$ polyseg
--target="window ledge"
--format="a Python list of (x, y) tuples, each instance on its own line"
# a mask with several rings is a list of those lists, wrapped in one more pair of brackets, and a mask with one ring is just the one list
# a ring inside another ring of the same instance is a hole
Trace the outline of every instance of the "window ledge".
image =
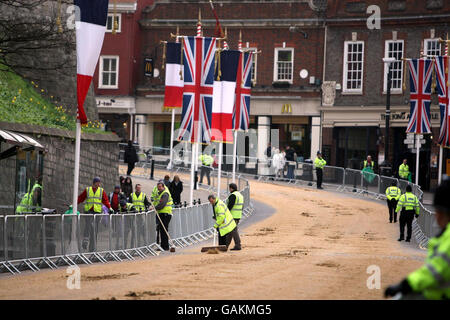
[(353, 91), (355, 92), (349, 91), (342, 91), (342, 93), (340, 94), (345, 95), (363, 95), (363, 92), (361, 91)]
[(99, 86), (98, 89), (110, 89), (115, 90), (113, 89), (118, 89), (118, 86), (113, 87), (111, 86)]
[[(401, 90), (391, 90), (391, 95), (402, 95), (405, 93)], [(383, 95), (387, 95), (387, 91), (383, 91), (382, 95), (383, 93)]]

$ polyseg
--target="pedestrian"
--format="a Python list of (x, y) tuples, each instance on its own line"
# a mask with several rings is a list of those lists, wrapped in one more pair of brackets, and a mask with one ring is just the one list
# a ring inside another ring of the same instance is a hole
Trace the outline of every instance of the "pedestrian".
[(391, 186), (386, 189), (385, 193), (387, 198), (387, 202), (389, 213), (389, 219), (390, 223), (394, 222), (395, 224), (397, 221), (397, 217), (396, 206), (397, 208), (398, 201), (401, 195), (401, 189), (397, 187), (397, 183), (396, 182), (392, 182)]
[(210, 155), (206, 154), (202, 154), (199, 156), (199, 160), (202, 162), (201, 171), (200, 182), (202, 185), (204, 175), (206, 175), (208, 181), (208, 185), (210, 185), (210, 173), (212, 169), (212, 165), (214, 160)]
[(171, 183), (170, 178), (170, 176), (169, 175), (165, 175), (163, 182), (164, 182), (165, 186), (169, 188)]
[(277, 180), (280, 176), (282, 178), (283, 176), (284, 160), (282, 153), (280, 153), (278, 149), (275, 148), (273, 152), (272, 165), (272, 166), (274, 170), (275, 177)]
[(389, 286), (385, 291), (385, 297), (394, 296), (401, 293), (405, 299), (417, 299), (450, 300), (450, 197), (450, 179), (442, 183), (436, 190), (433, 202), (435, 209), (435, 218), (437, 223), (441, 230), (435, 237), (429, 240), (428, 245), (428, 254), (424, 265), (411, 273), (403, 280), (398, 284)]
[[(85, 214), (102, 214), (102, 205), (105, 205), (112, 214), (114, 212), (110, 204), (106, 193), (103, 188), (100, 187), (101, 181), (100, 177), (94, 177), (92, 186), (86, 188), (78, 197), (78, 204), (85, 202), (84, 211)], [(89, 243), (89, 252), (93, 252), (95, 250), (94, 231), (94, 219), (89, 219), (85, 226), (84, 233), (83, 232), (84, 238), (82, 244), (83, 249), (87, 249)]]
[(288, 166), (287, 178), (290, 179), (295, 179), (295, 175), (294, 173), (296, 162), (296, 157), (295, 150), (289, 146), (286, 146), (286, 154), (285, 158), (287, 162)]
[(320, 151), (318, 151), (317, 154), (317, 156), (315, 160), (314, 165), (316, 169), (317, 183), (317, 189), (323, 189), (322, 185), (323, 175), (323, 168), (325, 167), (326, 163), (327, 162), (323, 159)]
[[(169, 250), (168, 236), (166, 232), (170, 231), (169, 230), (169, 224), (171, 220), (172, 216), (172, 208), (173, 200), (169, 191), (165, 186), (163, 182), (158, 182), (157, 186), (158, 192), (157, 197), (154, 201), (158, 204), (155, 206), (156, 214), (159, 215), (159, 219), (161, 219), (160, 223), (158, 224), (159, 228), (159, 232), (161, 240), (161, 246), (163, 250)], [(164, 227), (161, 226), (161, 222)]]
[(124, 193), (121, 192), (121, 189), (119, 185), (117, 185), (114, 187), (114, 191), (110, 193), (108, 199), (112, 208), (115, 212), (119, 211), (120, 206), (120, 202), (122, 199), (126, 201), (126, 197)]
[(373, 181), (375, 177), (374, 172), (374, 163), (372, 160), (371, 155), (368, 155), (366, 159), (363, 163), (362, 168), (361, 168), (363, 172), (363, 185), (364, 189), (368, 190), (368, 185)]
[(150, 203), (145, 193), (141, 191), (141, 186), (140, 184), (136, 184), (135, 188), (135, 192), (132, 193), (129, 198), (128, 202), (133, 204), (137, 212), (143, 212), (147, 211), (150, 206)]
[(273, 149), (270, 142), (268, 144), (267, 150), (266, 148), (265, 154), (267, 158), (268, 167), (272, 166), (271, 165), (273, 152)]
[(227, 200), (227, 206), (236, 224), (236, 230), (233, 234), (233, 239), (235, 246), (231, 250), (241, 250), (241, 242), (238, 229), (239, 222), (242, 217), (243, 206), (244, 204), (244, 199), (243, 195), (239, 192), (236, 183), (229, 183), (229, 190), (230, 194)]
[(214, 228), (218, 230), (219, 234), (219, 245), (224, 245), (228, 248), (237, 231), (235, 222), (232, 215), (228, 208), (223, 201), (211, 194), (207, 197), (209, 201), (213, 207), (214, 213), (214, 217), (215, 221)]
[(407, 180), (408, 180), (409, 176), (410, 176), (409, 167), (407, 163), (407, 159), (403, 159), (403, 163), (399, 166), (398, 174), (400, 179)]
[(132, 179), (130, 177), (126, 177), (122, 188), (122, 192), (124, 193), (127, 198), (129, 198), (133, 192), (133, 188)]
[(411, 237), (412, 233), (412, 224), (414, 217), (418, 218), (420, 210), (419, 201), (417, 197), (412, 193), (412, 189), (410, 185), (406, 185), (406, 192), (402, 195), (400, 197), (397, 205), (396, 212), (401, 211), (399, 220), (400, 224), (400, 236), (398, 242), (404, 240), (404, 229), (406, 224), (407, 229), (407, 233), (406, 242), (410, 242)]
[(19, 204), (16, 209), (16, 214), (21, 214), (40, 213), (42, 210), (42, 186), (37, 181), (33, 186), (30, 192), (26, 193), (22, 198)]
[(138, 158), (136, 150), (134, 146), (133, 145), (131, 140), (129, 140), (128, 143), (127, 147), (125, 149), (124, 158), (124, 162), (128, 164), (128, 168), (127, 173), (128, 176), (132, 174), (131, 173), (135, 166), (135, 163), (138, 162)]
[(183, 184), (178, 175), (175, 175), (173, 180), (170, 185), (169, 190), (173, 200), (175, 206), (177, 207), (181, 207), (181, 194), (183, 190)]
[(125, 178), (124, 176), (120, 176), (119, 178), (119, 182), (122, 193), (123, 191), (123, 186), (125, 182)]

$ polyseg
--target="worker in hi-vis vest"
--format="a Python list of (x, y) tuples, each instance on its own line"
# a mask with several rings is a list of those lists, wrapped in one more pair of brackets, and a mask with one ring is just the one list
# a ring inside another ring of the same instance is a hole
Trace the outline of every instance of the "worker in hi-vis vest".
[(244, 204), (244, 199), (243, 195), (239, 192), (236, 184), (232, 182), (229, 186), (229, 190), (230, 194), (227, 199), (227, 206), (233, 218), (236, 223), (236, 231), (233, 235), (233, 239), (235, 246), (231, 250), (241, 250), (241, 241), (238, 230), (238, 226), (239, 222), (242, 217), (242, 213)]
[[(78, 204), (85, 202), (84, 211), (85, 214), (102, 214), (102, 205), (105, 205), (110, 211), (110, 213), (114, 213), (114, 211), (111, 207), (106, 193), (103, 188), (100, 187), (101, 181), (99, 177), (94, 177), (92, 186), (86, 188), (81, 195), (78, 196)], [(93, 252), (95, 250), (94, 231), (94, 219), (86, 219), (86, 223), (84, 226), (85, 228), (83, 232), (84, 238), (82, 244), (83, 249), (87, 249), (89, 243), (89, 252)]]
[(396, 209), (398, 201), (402, 193), (401, 192), (400, 188), (397, 187), (397, 183), (396, 182), (392, 182), (391, 186), (387, 188), (385, 192), (387, 200), (387, 202), (389, 213), (389, 220), (391, 224), (392, 222), (396, 223), (397, 219), (397, 214)]
[(232, 215), (228, 208), (223, 201), (213, 195), (209, 195), (208, 198), (209, 201), (213, 207), (215, 223), (214, 228), (218, 230), (219, 234), (219, 245), (224, 245), (228, 248), (237, 231), (236, 224)]
[(400, 196), (397, 206), (396, 211), (397, 212), (401, 211), (400, 216), (400, 236), (398, 241), (402, 241), (404, 238), (404, 232), (405, 224), (407, 227), (407, 233), (406, 242), (410, 242), (412, 234), (412, 224), (414, 217), (418, 217), (420, 212), (420, 207), (418, 198), (412, 193), (412, 189), (411, 185), (407, 185), (406, 190), (404, 194)]
[(445, 180), (436, 190), (433, 203), (435, 210), (434, 218), (441, 230), (435, 237), (430, 239), (428, 243), (428, 253), (423, 266), (409, 274), (407, 277), (398, 284), (389, 286), (385, 291), (385, 296), (394, 296), (401, 293), (404, 299), (419, 299), (450, 300), (450, 200), (450, 180)]

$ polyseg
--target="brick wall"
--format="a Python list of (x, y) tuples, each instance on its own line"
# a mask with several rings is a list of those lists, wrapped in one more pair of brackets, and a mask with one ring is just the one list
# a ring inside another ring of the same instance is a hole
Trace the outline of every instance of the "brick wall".
[[(43, 207), (55, 208), (60, 212), (64, 212), (72, 201), (74, 168), (75, 134), (69, 131), (18, 124), (0, 122), (0, 128), (26, 134), (34, 138), (44, 146), (47, 152), (44, 157), (44, 169), (43, 178), (44, 190)], [(86, 187), (92, 184), (93, 177), (98, 176), (102, 179), (102, 184), (106, 192), (111, 192), (118, 181), (118, 161), (119, 149), (118, 144), (119, 140), (115, 134), (82, 134), (80, 163), (79, 194)], [(15, 170), (15, 157), (5, 160), (1, 160), (0, 181), (0, 205), (5, 204), (12, 205), (14, 194)], [(5, 214), (4, 210), (0, 209), (0, 213)], [(2, 143), (3, 151), (6, 145)]]

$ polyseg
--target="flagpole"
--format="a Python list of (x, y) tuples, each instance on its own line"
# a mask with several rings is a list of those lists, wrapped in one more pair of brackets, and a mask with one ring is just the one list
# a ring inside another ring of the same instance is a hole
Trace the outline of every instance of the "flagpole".
[(219, 153), (218, 170), (218, 175), (217, 184), (218, 182), (217, 191), (217, 196), (220, 200), (221, 184), (221, 172), (222, 166), (223, 148), (223, 144), (221, 141), (219, 144)]
[(193, 143), (191, 143), (191, 169), (190, 193), (190, 204), (192, 207), (193, 203), (193, 199), (194, 181), (194, 160), (195, 154), (194, 150), (195, 148), (195, 144)]
[(420, 153), (419, 134), (416, 134), (416, 169), (415, 184), (418, 185), (418, 181), (419, 181), (418, 177), (419, 173), (419, 157)]
[(439, 154), (439, 161), (438, 178), (438, 185), (440, 185), (441, 184), (442, 170), (443, 151), (443, 148), (441, 144)]
[(236, 179), (235, 180), (236, 170), (236, 166), (237, 148), (237, 130), (234, 130), (234, 134), (233, 149), (233, 162), (232, 179), (233, 183), (235, 183)]
[(75, 162), (74, 173), (73, 194), (73, 198), (72, 211), (75, 215), (77, 212), (78, 196), (79, 174), (80, 151), (81, 133), (81, 124), (79, 120), (77, 120), (76, 125), (76, 131), (75, 152)]
[(173, 148), (174, 132), (175, 114), (175, 110), (176, 109), (172, 108), (171, 129), (170, 152), (170, 159), (168, 167), (169, 170), (173, 168)]

